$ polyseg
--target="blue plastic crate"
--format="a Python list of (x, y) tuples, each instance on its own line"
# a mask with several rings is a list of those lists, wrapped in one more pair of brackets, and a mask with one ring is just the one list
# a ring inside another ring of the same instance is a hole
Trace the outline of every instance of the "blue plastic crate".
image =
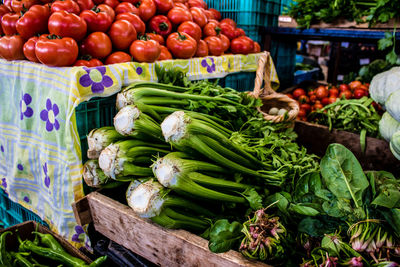
[(280, 40), (273, 40), (272, 43), (270, 52), (274, 62), (276, 69), (280, 82), (280, 88), (285, 88), (289, 87), (293, 85), (294, 76), (296, 60), (296, 54), (297, 46), (296, 42)]
[(317, 68), (315, 68), (309, 71), (299, 70), (295, 72), (294, 77), (294, 84), (300, 84), (301, 82), (308, 81), (316, 81), (318, 77), (319, 69)]
[(294, 0), (281, 0), (281, 14), (286, 14), (289, 10), (292, 3), (296, 3), (295, 2)]
[(47, 227), (49, 227), (47, 223), (42, 220), (41, 218), (31, 211), (25, 208), (19, 204), (12, 201), (8, 197), (4, 190), (0, 189), (0, 222), (1, 227), (6, 228), (21, 223), (25, 221), (33, 220)]
[(247, 91), (253, 91), (254, 87), (255, 79), (255, 72), (240, 72), (242, 73), (237, 73), (231, 74), (227, 76), (223, 79), (221, 80), (220, 85), (224, 87), (228, 87), (236, 90), (240, 92)]

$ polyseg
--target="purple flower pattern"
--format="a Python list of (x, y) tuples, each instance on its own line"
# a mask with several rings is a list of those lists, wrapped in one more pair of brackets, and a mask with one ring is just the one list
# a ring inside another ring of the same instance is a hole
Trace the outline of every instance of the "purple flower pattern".
[(136, 68), (136, 72), (139, 76), (140, 75), (143, 73), (143, 69), (141, 67), (137, 67), (139, 68)]
[(202, 67), (206, 68), (208, 73), (214, 73), (212, 72), (216, 71), (216, 67), (215, 63), (214, 58), (210, 57), (212, 58), (208, 58), (209, 59), (211, 60), (211, 64), (209, 64), (207, 58), (204, 59), (201, 62)]
[(6, 178), (2, 178), (1, 181), (1, 185), (3, 188), (7, 188), (7, 185)]
[(28, 196), (24, 196), (23, 201), (27, 202), (25, 203), (30, 203), (30, 200)]
[(92, 68), (88, 68), (84, 67), (84, 69), (87, 73), (80, 77), (79, 82), (83, 87), (91, 87), (92, 92), (95, 93), (103, 93), (105, 88), (113, 85), (113, 80), (107, 75), (105, 75), (106, 71), (106, 67), (102, 66), (97, 66), (99, 67)]
[(17, 164), (17, 167), (19, 171), (23, 171), (24, 169), (23, 165), (21, 164)]
[(50, 185), (50, 178), (48, 175), (47, 161), (43, 166), (43, 170), (45, 175), (44, 182), (45, 185), (48, 189)]
[(33, 109), (32, 108), (28, 106), (32, 101), (32, 97), (29, 94), (25, 93), (20, 101), (20, 119), (23, 120), (25, 116), (26, 117), (28, 118), (32, 117), (33, 113)]
[(79, 238), (80, 235), (85, 233), (84, 232), (84, 231), (82, 227), (78, 225), (76, 226), (75, 227), (75, 232), (76, 232), (72, 237), (72, 241), (77, 242), (81, 242), (81, 240)]
[(49, 133), (50, 132), (54, 129), (59, 131), (60, 125), (56, 117), (59, 113), (59, 109), (57, 104), (56, 103), (52, 104), (51, 100), (47, 98), (46, 104), (46, 108), (41, 111), (40, 116), (41, 120), (45, 121), (46, 123), (46, 129)]
[(0, 147), (1, 152), (5, 153), (3, 152), (5, 151), (4, 148), (2, 144)]

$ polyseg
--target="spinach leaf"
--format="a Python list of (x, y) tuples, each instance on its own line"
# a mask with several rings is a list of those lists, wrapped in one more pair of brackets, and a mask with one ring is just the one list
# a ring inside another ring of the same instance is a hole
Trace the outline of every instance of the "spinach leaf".
[(262, 203), (263, 202), (262, 197), (258, 194), (254, 188), (250, 188), (252, 189), (247, 189), (242, 193), (241, 194), (249, 203), (250, 207), (254, 210), (262, 209), (263, 208)]
[(373, 194), (374, 199), (371, 204), (384, 207), (391, 209), (396, 207), (396, 208), (400, 207), (400, 183), (391, 173), (383, 171), (371, 171), (366, 173), (370, 181), (371, 187)]
[(281, 213), (285, 215), (288, 215), (288, 211), (289, 201), (291, 201), (290, 195), (286, 192), (279, 192), (281, 193), (276, 193), (267, 197), (266, 202), (266, 206), (268, 206), (276, 202), (275, 206), (276, 206)]
[(223, 219), (216, 222), (211, 229), (209, 234), (210, 238), (208, 246), (211, 251), (215, 253), (220, 253), (228, 251), (233, 248), (234, 248), (238, 241), (244, 237), (244, 235), (241, 231), (243, 227), (240, 223), (235, 221), (231, 223), (225, 219)]
[(328, 148), (326, 154), (322, 159), (320, 165), (323, 182), (324, 182), (326, 186), (338, 199), (353, 200), (355, 207), (358, 208), (363, 205), (363, 192), (368, 188), (369, 184), (360, 164), (352, 152), (342, 145), (340, 144), (331, 144)]
[(306, 204), (301, 204), (301, 203), (299, 204), (290, 204), (289, 209), (289, 211), (299, 213), (297, 214), (308, 216), (315, 216), (319, 214), (320, 212), (316, 209), (312, 207), (307, 206)]

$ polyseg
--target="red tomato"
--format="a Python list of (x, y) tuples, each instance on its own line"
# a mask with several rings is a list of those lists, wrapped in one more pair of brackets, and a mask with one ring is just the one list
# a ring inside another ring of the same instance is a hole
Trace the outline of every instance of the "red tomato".
[(209, 36), (204, 39), (208, 46), (209, 55), (215, 56), (219, 56), (223, 54), (222, 40), (219, 38), (215, 36)]
[(257, 53), (261, 52), (261, 48), (259, 44), (257, 43), (259, 42), (254, 42), (254, 48), (253, 53)]
[(307, 116), (307, 111), (304, 109), (300, 108), (300, 109), (298, 113), (298, 117), (303, 118)]
[(313, 110), (319, 110), (323, 108), (323, 105), (320, 103), (315, 103), (313, 106)]
[(95, 6), (92, 0), (76, 0), (76, 1), (78, 4), (80, 8), (80, 10), (81, 12), (86, 10), (90, 10), (91, 9)]
[(368, 87), (365, 85), (359, 85), (361, 86), (357, 87), (357, 89), (361, 89), (365, 91), (369, 91), (369, 87)]
[(2, 4), (0, 4), (0, 17), (1, 17), (6, 14), (11, 12), (11, 11), (6, 5)]
[(215, 16), (213, 12), (209, 10), (205, 10), (203, 11), (206, 16), (208, 20), (216, 20)]
[(165, 44), (165, 40), (164, 39), (161, 35), (152, 33), (146, 33), (145, 35), (151, 40), (155, 40), (157, 42), (161, 45), (164, 45)]
[(203, 40), (200, 40), (197, 46), (197, 50), (195, 56), (198, 57), (204, 57), (208, 56), (208, 47), (207, 43)]
[(285, 95), (292, 99), (294, 99), (293, 95), (290, 93), (286, 93)]
[(202, 0), (188, 0), (188, 3), (190, 8), (195, 7), (206, 9), (208, 8), (206, 3)]
[(332, 97), (337, 97), (339, 94), (339, 90), (337, 88), (333, 87), (334, 88), (329, 89), (329, 95)]
[(19, 13), (25, 9), (29, 9), (30, 7), (34, 5), (39, 4), (39, 1), (37, 0), (12, 0), (11, 3), (12, 12), (13, 10), (15, 13)]
[(235, 34), (237, 37), (242, 36), (246, 36), (245, 31), (241, 28), (236, 28), (235, 30)]
[(74, 62), (73, 66), (79, 66), (92, 67), (102, 66), (104, 64), (98, 59), (93, 58), (91, 59), (86, 60), (84, 59), (80, 59)]
[(113, 8), (114, 10), (120, 2), (117, 0), (104, 0), (103, 3), (104, 4), (105, 4)]
[(119, 63), (130, 62), (132, 61), (132, 56), (126, 53), (121, 51), (118, 51), (113, 53), (108, 56), (105, 62), (106, 65)]
[(178, 28), (177, 31), (181, 33), (186, 33), (196, 40), (196, 42), (199, 42), (202, 36), (202, 31), (199, 25), (191, 21), (185, 21), (187, 22), (183, 22)]
[(126, 13), (132, 13), (139, 16), (139, 9), (132, 4), (128, 2), (123, 2), (119, 4), (118, 4), (115, 9), (115, 13), (117, 14)]
[(70, 0), (57, 0), (51, 4), (51, 13), (64, 10), (70, 13), (75, 13), (73, 14), (79, 15), (80, 11), (80, 8), (76, 1)]
[(166, 16), (162, 15), (157, 15), (150, 20), (149, 25), (150, 30), (160, 35), (165, 38), (172, 32), (172, 24)]
[(313, 103), (315, 103), (317, 100), (317, 98), (315, 94), (313, 95), (312, 95), (308, 98), (310, 98), (310, 102)]
[(237, 27), (237, 25), (235, 21), (229, 18), (226, 18), (220, 21), (221, 24), (228, 24), (235, 28)]
[(130, 47), (130, 53), (136, 61), (140, 62), (144, 62), (151, 63), (156, 61), (159, 57), (161, 53), (161, 48), (158, 42), (157, 42), (153, 40), (135, 40)]
[(251, 53), (254, 49), (254, 40), (253, 42), (250, 38), (243, 36), (241, 36), (231, 41), (231, 45), (230, 50), (235, 54), (246, 54), (244, 55)]
[(36, 44), (35, 52), (36, 56), (41, 63), (50, 66), (58, 67), (69, 66), (73, 64), (76, 60), (78, 55), (78, 46), (75, 40), (69, 37), (58, 37), (54, 35), (47, 35), (46, 37), (42, 35), (38, 40)]
[(0, 38), (0, 57), (5, 59), (8, 60), (12, 60), (25, 59), (24, 55), (23, 50), (24, 41), (21, 36), (17, 35), (12, 35), (14, 36), (5, 36)]
[(203, 9), (196, 7), (189, 8), (193, 18), (193, 21), (199, 25), (202, 28), (207, 24), (208, 20), (207, 16), (205, 14)]
[(86, 55), (86, 54), (91, 56), (94, 58), (102, 59), (105, 58), (111, 53), (112, 49), (112, 43), (110, 39), (105, 33), (101, 32), (94, 32), (87, 36), (87, 38), (83, 40), (82, 47), (82, 54)]
[(342, 91), (339, 95), (339, 98), (342, 99), (343, 97), (347, 99), (350, 99), (352, 96), (352, 94), (350, 90), (344, 90), (346, 91)]
[(335, 103), (337, 99), (337, 97), (335, 96), (330, 96), (329, 99), (329, 104)]
[(36, 56), (35, 51), (35, 46), (38, 39), (38, 37), (34, 36), (35, 37), (31, 37), (23, 46), (23, 53), (27, 59), (33, 62), (39, 62), (39, 61)]
[(213, 15), (214, 19), (218, 21), (220, 21), (222, 17), (220, 12), (218, 10), (211, 8), (207, 10), (213, 13)]
[[(221, 33), (225, 35), (231, 40), (232, 40), (238, 37), (236, 30), (233, 26), (227, 23), (220, 23)], [(254, 49), (254, 45), (253, 43), (253, 47)]]
[(86, 10), (82, 12), (81, 11), (80, 17), (84, 19), (87, 24), (87, 28), (88, 32), (106, 32), (112, 24), (112, 20), (109, 14), (100, 10), (100, 9), (96, 8), (95, 10)]
[(326, 105), (330, 104), (330, 101), (328, 97), (324, 97), (324, 99), (323, 97), (321, 101), (322, 105), (326, 106)]
[(181, 3), (174, 2), (174, 6), (172, 7), (177, 7), (182, 8), (186, 10), (187, 9), (188, 11), (189, 7), (189, 6), (185, 4)]
[(340, 84), (339, 89), (340, 92), (347, 91), (345, 90), (350, 90), (350, 87), (346, 84)]
[(106, 13), (110, 16), (112, 21), (114, 21), (115, 17), (115, 13), (114, 9), (109, 6), (105, 4), (101, 4), (97, 6), (97, 8)]
[(71, 37), (77, 41), (81, 41), (86, 35), (87, 31), (87, 25), (85, 21), (80, 17), (72, 13), (68, 13), (67, 11), (61, 10), (63, 11), (58, 11), (52, 14), (49, 19), (48, 24), (48, 29), (51, 35), (53, 34), (64, 37)]
[(167, 14), (169, 10), (173, 8), (174, 6), (174, 4), (172, 0), (154, 0), (155, 4), (156, 2), (157, 9), (157, 13), (163, 14)]
[(301, 103), (300, 108), (301, 110), (305, 110), (307, 114), (308, 113), (311, 111), (311, 107), (310, 104), (306, 103), (302, 104)]
[(128, 21), (135, 27), (137, 34), (142, 35), (146, 32), (145, 31), (146, 27), (144, 23), (140, 18), (140, 17), (134, 14), (130, 13), (121, 13), (116, 16), (116, 20), (120, 20), (123, 19)]
[(300, 102), (301, 104), (304, 103), (308, 103), (310, 102), (309, 97), (305, 95), (302, 95), (298, 97), (299, 104)]
[(167, 16), (172, 23), (177, 26), (186, 21), (193, 21), (193, 18), (191, 12), (190, 13), (189, 9), (185, 9), (177, 7), (174, 7), (169, 11)]
[(366, 91), (362, 89), (357, 89), (359, 88), (355, 89), (353, 94), (353, 98), (358, 99), (362, 98), (362, 97), (366, 96)]
[(311, 90), (307, 92), (307, 95), (310, 96), (315, 95), (315, 91), (313, 90)]
[(97, 5), (103, 4), (104, 0), (93, 0), (94, 4)]
[(17, 31), (21, 36), (22, 38), (27, 39), (31, 37), (40, 33), (43, 33), (47, 31), (47, 27), (48, 21), (50, 14), (50, 9), (48, 5), (34, 5), (17, 21), (16, 26)]
[(151, 19), (156, 13), (157, 8), (155, 2), (152, 0), (142, 0), (139, 7), (139, 15), (142, 20), (146, 22), (147, 21)]
[(293, 91), (293, 96), (296, 100), (297, 99), (302, 95), (306, 95), (305, 91), (303, 90), (305, 89), (299, 88), (298, 88)]
[(137, 40), (137, 33), (134, 27), (129, 21), (125, 20), (116, 20), (111, 26), (109, 32), (108, 30), (108, 35), (110, 38), (112, 42), (113, 48), (115, 48), (119, 50), (124, 50), (128, 48), (129, 48), (133, 41)]
[(329, 94), (329, 93), (325, 86), (320, 86), (316, 89), (315, 93), (317, 97), (317, 99), (322, 100), (323, 98), (327, 98)]
[(193, 38), (188, 34), (184, 32), (175, 32), (177, 33), (172, 33), (167, 39), (167, 47), (169, 50), (174, 56), (176, 58), (186, 59), (191, 58), (196, 54), (197, 48), (197, 43), (195, 39)]
[(159, 55), (158, 61), (167, 60), (173, 59), (173, 58), (170, 52), (167, 47), (166, 47), (162, 45), (159, 47), (161, 47), (161, 51), (160, 56)]
[(225, 51), (229, 50), (230, 46), (230, 42), (229, 38), (225, 35), (223, 34), (221, 34), (217, 36), (221, 39), (222, 43), (222, 47), (224, 52), (227, 52)]
[(351, 90), (354, 90), (363, 84), (359, 81), (352, 81), (349, 85), (349, 86)]
[(6, 35), (13, 35), (17, 33), (16, 26), (16, 24), (19, 19), (19, 15), (17, 14), (8, 13), (8, 14), (3, 15), (2, 19), (1, 20), (1, 24), (3, 32)]
[(219, 23), (215, 21), (209, 21), (203, 29), (203, 33), (204, 37), (212, 36), (216, 36), (220, 34), (221, 30)]

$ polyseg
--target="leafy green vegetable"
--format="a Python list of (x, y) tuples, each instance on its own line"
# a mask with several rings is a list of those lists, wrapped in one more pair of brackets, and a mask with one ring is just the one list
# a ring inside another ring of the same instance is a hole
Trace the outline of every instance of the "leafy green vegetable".
[(217, 221), (212, 227), (209, 234), (210, 238), (208, 247), (212, 252), (216, 253), (220, 253), (228, 251), (233, 248), (235, 248), (239, 241), (243, 238), (244, 234), (241, 232), (243, 227), (240, 223), (235, 221), (231, 223), (226, 219), (222, 219)]
[(263, 201), (262, 198), (257, 192), (254, 188), (250, 188), (252, 189), (246, 189), (241, 195), (249, 202), (250, 206), (253, 210), (257, 210), (262, 208), (263, 207), (262, 205)]

